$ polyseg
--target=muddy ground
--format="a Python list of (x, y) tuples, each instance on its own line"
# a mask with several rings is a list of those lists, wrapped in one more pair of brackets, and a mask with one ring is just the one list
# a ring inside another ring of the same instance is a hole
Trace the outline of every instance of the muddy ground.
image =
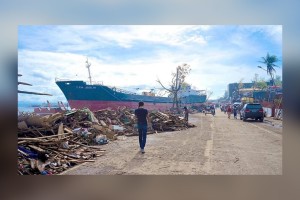
[(151, 134), (147, 136), (146, 153), (142, 155), (139, 151), (138, 136), (129, 137), (121, 136), (115, 141), (111, 142), (107, 145), (102, 146), (106, 151), (105, 155), (99, 158), (93, 163), (86, 163), (75, 167), (61, 174), (76, 175), (134, 175), (138, 174), (149, 175), (171, 175), (175, 174), (206, 175), (282, 175), (282, 121), (274, 120), (266, 117), (263, 123), (250, 120), (246, 122), (238, 119), (228, 119), (227, 116), (218, 109), (215, 116), (199, 113), (190, 115), (190, 122), (196, 125), (196, 128), (192, 128), (182, 131)]

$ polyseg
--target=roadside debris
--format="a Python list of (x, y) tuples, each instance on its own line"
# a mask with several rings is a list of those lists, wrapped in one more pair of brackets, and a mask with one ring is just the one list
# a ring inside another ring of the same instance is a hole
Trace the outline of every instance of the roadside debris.
[(163, 113), (158, 111), (154, 112), (156, 111), (152, 112), (149, 114), (152, 124), (152, 129), (160, 132), (167, 131), (177, 131), (186, 129), (191, 127), (195, 127), (195, 125), (188, 123), (187, 124), (183, 117), (170, 113)]
[[(96, 157), (104, 155), (105, 151), (98, 146), (106, 144), (110, 141), (116, 140), (118, 135), (133, 136), (138, 134), (134, 113), (134, 111), (125, 107), (121, 107), (116, 110), (108, 109), (104, 109), (93, 112), (86, 108), (43, 116), (27, 113), (22, 113), (18, 118), (18, 172), (20, 175), (45, 174), (58, 174), (74, 165), (86, 162), (94, 162)], [(148, 129), (148, 134), (166, 131), (176, 131), (196, 126), (185, 122), (184, 118), (171, 113), (165, 113), (157, 111), (151, 111), (149, 115), (151, 122)]]

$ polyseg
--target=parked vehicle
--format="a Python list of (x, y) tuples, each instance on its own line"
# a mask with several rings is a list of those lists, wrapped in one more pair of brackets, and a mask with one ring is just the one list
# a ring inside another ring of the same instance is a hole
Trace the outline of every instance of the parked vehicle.
[(206, 106), (205, 109), (205, 113), (204, 111), (205, 115), (208, 114), (212, 114), (214, 117), (215, 113), (215, 108), (212, 106)]
[(240, 119), (244, 121), (245, 121), (249, 118), (257, 120), (260, 120), (260, 122), (263, 122), (264, 118), (264, 112), (261, 104), (257, 103), (246, 103), (240, 111)]
[(242, 102), (235, 102), (234, 101), (233, 106), (238, 108), (238, 107), (242, 105)]

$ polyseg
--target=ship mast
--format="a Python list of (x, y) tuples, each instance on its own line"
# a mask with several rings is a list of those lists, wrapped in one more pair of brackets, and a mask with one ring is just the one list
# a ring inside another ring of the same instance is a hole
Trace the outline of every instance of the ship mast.
[(88, 69), (89, 77), (90, 83), (92, 86), (92, 82), (90, 70), (91, 63), (88, 62), (88, 58), (87, 57), (86, 66)]

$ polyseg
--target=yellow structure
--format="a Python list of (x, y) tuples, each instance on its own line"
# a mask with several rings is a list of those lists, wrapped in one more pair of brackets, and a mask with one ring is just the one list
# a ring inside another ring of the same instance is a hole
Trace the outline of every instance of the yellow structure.
[(252, 97), (242, 97), (241, 100), (243, 103), (253, 103), (254, 102), (254, 98)]

